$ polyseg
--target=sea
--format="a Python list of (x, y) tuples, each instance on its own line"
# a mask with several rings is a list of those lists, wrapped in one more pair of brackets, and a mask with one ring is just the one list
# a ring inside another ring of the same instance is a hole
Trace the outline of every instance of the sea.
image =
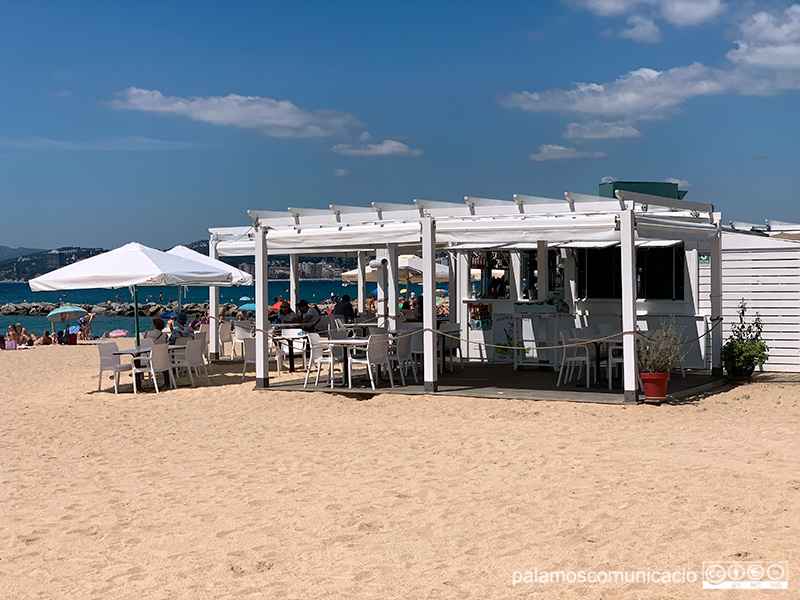
[[(105, 303), (109, 301), (133, 302), (132, 293), (127, 289), (95, 289), (48, 292), (32, 292), (27, 283), (0, 283), (0, 304), (30, 302), (49, 302), (79, 305), (86, 304), (92, 305)], [(139, 303), (158, 302), (161, 294), (164, 305), (171, 301), (177, 302), (179, 293), (182, 303), (193, 302), (208, 302), (208, 287), (183, 287), (171, 286), (167, 287), (139, 287)], [(299, 297), (310, 302), (322, 302), (334, 295), (341, 296), (348, 293), (355, 300), (357, 287), (356, 283), (343, 283), (337, 280), (300, 280)], [(44, 330), (50, 330), (51, 325), (44, 316), (0, 316), (0, 333), (6, 333), (9, 325), (19, 323), (28, 330), (40, 337)], [(132, 336), (135, 328), (134, 317), (111, 317), (97, 316), (93, 322), (92, 333), (97, 336), (118, 329), (128, 330)], [(219, 287), (220, 303), (233, 303), (240, 305), (250, 301), (241, 298), (254, 298), (254, 286)], [(289, 282), (285, 280), (268, 281), (268, 295), (271, 300), (280, 295), (289, 299)], [(422, 293), (422, 284), (411, 284), (409, 292)], [(140, 328), (149, 328), (149, 322), (140, 316)], [(374, 284), (368, 284), (368, 293), (374, 291)], [(437, 287), (447, 288), (447, 284), (437, 284)]]

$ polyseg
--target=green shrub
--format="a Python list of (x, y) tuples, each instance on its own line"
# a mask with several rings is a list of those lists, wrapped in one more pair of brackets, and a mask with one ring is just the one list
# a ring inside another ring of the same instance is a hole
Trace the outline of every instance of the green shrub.
[(756, 367), (764, 364), (768, 358), (768, 346), (761, 338), (763, 326), (758, 312), (752, 323), (746, 323), (745, 319), (747, 307), (745, 302), (742, 298), (738, 310), (739, 322), (732, 326), (730, 336), (722, 348), (721, 357), (724, 367), (729, 374), (741, 372), (752, 372)]

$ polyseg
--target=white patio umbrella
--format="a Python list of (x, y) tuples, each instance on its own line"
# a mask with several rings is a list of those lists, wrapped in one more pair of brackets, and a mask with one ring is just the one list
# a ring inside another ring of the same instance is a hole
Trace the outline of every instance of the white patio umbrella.
[[(226, 286), (239, 285), (246, 285), (248, 286), (253, 284), (253, 276), (222, 261), (214, 259), (207, 255), (202, 254), (182, 245), (178, 245), (167, 251), (168, 254), (179, 256), (200, 262), (204, 264), (222, 269), (231, 273), (232, 278), (231, 282)], [(178, 308), (180, 312), (181, 300), (181, 291), (179, 287), (178, 294)]]
[(231, 286), (236, 285), (243, 285), (248, 286), (253, 285), (253, 276), (222, 261), (211, 258), (211, 257), (195, 251), (183, 245), (178, 245), (167, 251), (168, 254), (184, 257), (231, 273), (231, 282), (225, 285)]
[(138, 286), (201, 285), (229, 285), (232, 277), (230, 272), (183, 257), (170, 254), (133, 242), (114, 250), (82, 260), (28, 281), (32, 291), (52, 291), (59, 290), (133, 287), (137, 344), (139, 343)]
[[(415, 255), (400, 255), (398, 258), (398, 279), (404, 280), (408, 283), (421, 283), (423, 280), (422, 276), (423, 260)], [(435, 273), (436, 281), (449, 281), (449, 269), (445, 266), (435, 262)], [(344, 272), (341, 276), (344, 281), (358, 281), (358, 269), (348, 271)], [(366, 281), (373, 282), (377, 281), (377, 269), (370, 267), (366, 267)]]

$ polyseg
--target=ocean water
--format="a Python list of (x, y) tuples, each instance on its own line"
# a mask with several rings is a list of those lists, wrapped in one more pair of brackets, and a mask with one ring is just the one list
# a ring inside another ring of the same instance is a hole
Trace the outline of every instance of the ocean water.
[[(120, 302), (133, 302), (132, 295), (128, 289), (103, 289), (71, 290), (51, 292), (32, 292), (27, 283), (0, 283), (0, 304), (28, 302), (48, 302), (80, 305), (85, 304), (91, 305), (117, 301), (118, 294)], [(158, 302), (160, 293), (164, 303), (177, 300), (180, 292), (182, 302), (208, 302), (208, 287), (171, 287), (139, 287), (139, 303)], [(299, 297), (312, 302), (320, 302), (331, 297), (332, 293), (338, 295), (348, 294), (355, 299), (357, 287), (353, 282), (345, 286), (339, 280), (300, 280)], [(5, 333), (9, 325), (19, 323), (39, 337), (44, 330), (50, 330), (50, 324), (44, 316), (0, 316), (0, 332)], [(134, 317), (98, 317), (93, 320), (93, 334), (98, 335), (117, 329), (125, 329), (134, 334)], [(242, 304), (241, 297), (254, 297), (254, 286), (220, 287), (220, 302)], [(289, 285), (286, 279), (268, 282), (268, 295), (272, 301), (278, 294), (289, 299)], [(140, 327), (144, 330), (151, 326), (148, 318), (140, 317)], [(412, 284), (410, 290), (420, 295), (422, 285)], [(368, 292), (374, 291), (374, 284), (368, 284)], [(440, 283), (437, 287), (447, 287)]]

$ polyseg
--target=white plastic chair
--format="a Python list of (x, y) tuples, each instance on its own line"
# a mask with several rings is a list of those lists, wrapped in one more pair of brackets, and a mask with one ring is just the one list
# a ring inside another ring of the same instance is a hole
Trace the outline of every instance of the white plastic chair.
[(178, 338), (176, 341), (176, 345), (185, 346), (182, 348), (173, 350), (171, 354), (171, 366), (175, 370), (176, 378), (178, 375), (178, 370), (186, 367), (191, 387), (195, 387), (192, 371), (189, 365), (188, 356), (188, 347), (190, 343), (196, 342), (196, 340), (186, 337), (188, 338)]
[[(563, 348), (562, 360), (557, 383), (558, 388), (562, 382), (571, 381), (574, 371), (574, 367), (578, 365), (578, 378), (584, 366), (586, 367), (586, 387), (590, 388), (590, 379), (593, 361), (588, 345), (576, 345), (567, 348)], [(559, 333), (562, 345), (570, 344), (569, 339), (575, 335), (574, 330), (567, 336), (563, 331)], [(565, 368), (567, 371), (567, 376), (563, 379)]]
[(205, 360), (203, 354), (204, 335), (201, 337), (190, 340), (186, 347), (186, 360), (189, 370), (194, 369), (195, 373), (199, 375), (199, 370), (202, 366), (207, 380), (207, 384), (210, 385), (210, 380)]
[(354, 364), (363, 364), (367, 366), (371, 385), (373, 391), (376, 389), (373, 374), (373, 366), (376, 370), (383, 366), (387, 368), (389, 375), (391, 387), (394, 388), (394, 385), (388, 351), (388, 335), (384, 334), (375, 334), (368, 337), (366, 356), (362, 358), (351, 356), (348, 362), (348, 383), (350, 388), (352, 388), (352, 369)]
[(252, 337), (252, 324), (246, 321), (242, 321), (233, 323), (234, 330), (233, 335), (231, 356), (232, 360), (236, 354), (237, 343), (238, 344), (242, 345), (242, 353), (243, 351), (243, 340)]
[(172, 387), (175, 387), (175, 382), (171, 364), (169, 359), (168, 346), (164, 344), (154, 344), (151, 349), (149, 355), (143, 355), (137, 358), (139, 365), (134, 365), (132, 370), (134, 375), (134, 393), (138, 393), (137, 379), (136, 375), (149, 373), (153, 381), (156, 393), (160, 393), (156, 377), (156, 373), (165, 372), (169, 372), (169, 380)]
[(306, 333), (302, 328), (287, 328), (282, 330), (279, 340), (279, 343), (283, 344), (286, 348), (283, 353), (284, 356), (288, 355), (288, 351), (290, 346), (294, 356), (297, 356), (298, 352), (302, 355), (303, 361), (303, 368), (307, 370), (307, 363), (305, 335)]
[(414, 377), (415, 383), (418, 383), (417, 366), (411, 351), (411, 343), (412, 337), (409, 332), (402, 332), (389, 349), (389, 355), (390, 361), (397, 364), (401, 379), (402, 386), (405, 386), (405, 375), (410, 365)]
[[(335, 364), (343, 364), (343, 358), (335, 356), (332, 348), (322, 343), (319, 334), (313, 333), (308, 333), (308, 340), (310, 353), (304, 385), (306, 389), (312, 366), (316, 366), (317, 371), (314, 386), (318, 386), (322, 364), (327, 364), (329, 369), (329, 379), (331, 390), (334, 386)], [(342, 365), (342, 383), (344, 383), (345, 373)]]
[(110, 342), (97, 345), (100, 358), (100, 369), (98, 381), (98, 391), (101, 391), (102, 375), (104, 371), (112, 371), (114, 379), (114, 389), (116, 395), (118, 393), (119, 377), (119, 373), (132, 370), (131, 363), (121, 364), (119, 356), (115, 356), (113, 353), (119, 351), (116, 342)]
[[(244, 355), (244, 360), (242, 380), (244, 382), (247, 366), (249, 364), (256, 364), (256, 339), (253, 337), (243, 339)], [(277, 376), (281, 376), (281, 365), (283, 357), (283, 350), (273, 342), (272, 338), (268, 338), (268, 360), (274, 360), (276, 363)]]
[(233, 343), (232, 332), (231, 326), (230, 322), (222, 321), (219, 327), (219, 355), (222, 356), (224, 355), (224, 343)]

